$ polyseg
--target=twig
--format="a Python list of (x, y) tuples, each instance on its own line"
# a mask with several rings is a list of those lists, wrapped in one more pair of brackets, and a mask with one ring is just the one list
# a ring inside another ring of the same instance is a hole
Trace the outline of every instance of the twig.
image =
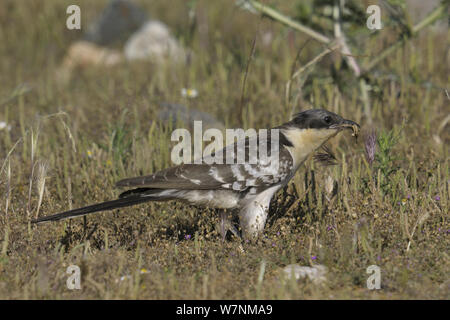
[(271, 8), (257, 1), (253, 0), (248, 0), (248, 3), (254, 8), (264, 14), (289, 26), (308, 35), (313, 38), (320, 42), (327, 44), (333, 41), (324, 35), (321, 34), (299, 23)]
[[(289, 99), (291, 91), (291, 85), (293, 81), (303, 73), (312, 67), (318, 62), (326, 55), (331, 52), (335, 50), (339, 47), (339, 44), (335, 43), (330, 47), (329, 47), (324, 50), (314, 58), (305, 65), (297, 70), (296, 72), (292, 74), (290, 79), (287, 81), (286, 86), (286, 100), (287, 104), (289, 103)], [(291, 116), (294, 112), (294, 109), (295, 103), (291, 112)], [(302, 86), (301, 84), (300, 87)]]
[[(330, 38), (308, 27), (303, 25), (287, 16), (255, 0), (246, 0), (253, 8), (270, 17), (295, 29), (308, 35), (314, 39), (330, 46), (335, 43), (336, 43), (335, 39)], [(342, 51), (341, 53), (346, 57), (353, 57), (346, 46), (347, 52)], [(352, 62), (348, 63), (353, 67)]]
[[(295, 71), (295, 67), (296, 67), (298, 60), (299, 62), (300, 55), (303, 50), (309, 42), (311, 40), (309, 37), (299, 49), (293, 62), (291, 69), (290, 77), (292, 78), (293, 75)], [(448, 94), (447, 95), (448, 97)]]
[[(245, 95), (245, 88), (250, 65), (252, 58), (253, 58), (256, 46), (256, 42), (257, 34), (261, 20), (260, 20), (258, 24), (257, 30), (254, 37), (252, 44), (251, 52), (249, 56), (247, 61), (246, 70), (244, 74), (244, 78), (243, 81), (241, 98), (239, 106), (239, 114), (241, 118), (241, 124), (243, 124), (243, 111)], [(248, 118), (248, 113), (247, 116)]]
[[(416, 230), (418, 226), (422, 225), (430, 216), (430, 212), (428, 211), (427, 211), (422, 214), (419, 217), (416, 221), (411, 232), (409, 232), (408, 224), (406, 219), (406, 230), (408, 238), (408, 242), (407, 244), (406, 251), (407, 253), (410, 249), (411, 244)], [(407, 215), (405, 215), (405, 218), (407, 218)]]
[(6, 158), (4, 160), (2, 167), (0, 169), (0, 176), (3, 171), (5, 167), (7, 161), (12, 153), (16, 147), (22, 140), (24, 138), (19, 138), (10, 150), (6, 156)]
[(296, 71), (291, 78), (291, 81), (296, 78), (301, 74), (307, 69), (318, 62), (319, 61), (326, 55), (337, 49), (339, 46), (339, 44), (338, 43), (334, 43), (332, 46), (328, 47), (324, 50), (318, 55), (313, 59), (310, 61), (305, 65)]
[(8, 222), (8, 211), (10, 203), (11, 191), (11, 168), (10, 161), (8, 158), (8, 163), (6, 177), (6, 198), (5, 213), (5, 217), (7, 220)]
[(347, 62), (349, 66), (353, 71), (356, 77), (359, 77), (360, 73), (361, 73), (360, 68), (356, 60), (352, 55), (350, 50), (347, 44), (345, 36), (342, 31), (341, 22), (341, 7), (336, 0), (333, 10), (334, 28), (334, 35), (336, 40), (340, 45), (342, 54), (344, 58)]
[[(359, 76), (363, 75), (369, 71), (397, 49), (405, 42), (415, 35), (424, 28), (436, 21), (443, 15), (448, 7), (448, 3), (443, 3), (420, 22), (412, 27), (410, 36), (399, 38), (396, 42), (376, 56), (373, 60), (366, 64)], [(247, 2), (255, 9), (272, 18), (293, 28), (306, 34), (322, 43), (328, 44), (334, 41), (333, 40), (297, 22), (273, 9), (262, 4), (255, 0), (247, 0)], [(343, 49), (342, 55), (347, 56), (353, 56), (345, 53)]]
[(362, 76), (368, 72), (373, 68), (380, 62), (394, 52), (400, 47), (408, 40), (415, 35), (421, 30), (427, 26), (438, 20), (444, 13), (448, 6), (449, 5), (443, 4), (434, 10), (426, 17), (420, 22), (412, 28), (411, 35), (404, 37), (399, 38), (398, 40), (389, 47), (385, 49), (379, 54), (371, 61), (364, 66)]
[(46, 176), (48, 168), (48, 166), (46, 162), (39, 162), (38, 167), (39, 169), (37, 178), (37, 182), (38, 196), (39, 194), (37, 207), (35, 215), (35, 219), (37, 219), (39, 215), (40, 208), (42, 204), (43, 197), (45, 189), (45, 184), (47, 176)]
[(368, 124), (371, 125), (372, 123), (371, 107), (369, 94), (368, 93), (369, 89), (365, 79), (362, 76), (359, 80), (361, 94), (361, 98), (363, 102), (364, 113)]
[[(360, 84), (361, 94), (363, 98), (364, 106), (364, 112), (368, 122), (371, 123), (371, 117), (370, 104), (367, 85), (363, 76), (378, 64), (404, 44), (408, 40), (417, 34), (421, 30), (439, 19), (448, 7), (448, 3), (444, 2), (420, 22), (412, 28), (410, 33), (408, 33), (399, 39), (389, 47), (385, 49), (372, 60), (361, 69), (351, 53), (343, 35), (339, 22), (340, 14), (340, 9), (337, 3), (334, 7), (333, 14), (335, 21), (335, 34), (336, 40), (327, 37), (299, 23), (271, 8), (266, 6), (255, 0), (246, 0), (251, 7), (268, 16), (295, 29), (308, 35), (318, 41), (329, 45), (333, 44), (337, 44), (336, 48), (341, 46), (341, 53), (347, 61), (348, 65), (352, 68), (356, 77), (360, 79)], [(288, 82), (286, 87), (287, 93), (290, 89), (291, 81), (302, 73), (311, 65), (315, 63), (332, 50), (327, 49), (309, 63), (295, 73)]]
[[(296, 66), (298, 61), (299, 61), (300, 55), (303, 50), (312, 38), (308, 38), (304, 43), (299, 49), (297, 53), (291, 68), (290, 77), (286, 84), (285, 97), (286, 106), (289, 107), (289, 105), (291, 90), (292, 76), (294, 75)], [(299, 86), (299, 90), (301, 93), (301, 87), (304, 85), (300, 83)], [(294, 105), (291, 114), (292, 115), (294, 110)]]

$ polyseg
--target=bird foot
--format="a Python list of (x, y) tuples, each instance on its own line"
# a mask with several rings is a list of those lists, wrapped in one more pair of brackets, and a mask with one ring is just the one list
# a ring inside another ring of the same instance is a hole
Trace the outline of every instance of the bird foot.
[(221, 211), (220, 214), (219, 232), (220, 232), (222, 238), (222, 242), (224, 242), (226, 238), (227, 231), (231, 231), (233, 235), (240, 239), (241, 239), (241, 235), (240, 235), (238, 230), (237, 229), (233, 224), (230, 219), (226, 211)]

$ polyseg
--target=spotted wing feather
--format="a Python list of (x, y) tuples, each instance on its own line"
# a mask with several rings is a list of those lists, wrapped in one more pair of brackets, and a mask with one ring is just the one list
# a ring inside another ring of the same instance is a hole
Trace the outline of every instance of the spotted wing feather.
[[(150, 175), (125, 179), (118, 182), (115, 186), (122, 187), (141, 187), (163, 189), (201, 190), (220, 189), (230, 189), (238, 191), (244, 190), (250, 187), (268, 187), (279, 182), (287, 177), (292, 170), (293, 162), (290, 153), (281, 145), (279, 151), (278, 167), (273, 167), (271, 163), (262, 163), (259, 158), (256, 158), (256, 163), (248, 163), (249, 155), (249, 149), (251, 145), (249, 137), (245, 142), (245, 155), (247, 163), (239, 164), (210, 164), (210, 158), (205, 158), (201, 164), (184, 164), (174, 167), (162, 170), (154, 174)], [(222, 163), (226, 163), (226, 154), (230, 152), (236, 151), (236, 143), (221, 150)], [(268, 146), (270, 151), (270, 142)], [(210, 157), (214, 157), (213, 153)]]

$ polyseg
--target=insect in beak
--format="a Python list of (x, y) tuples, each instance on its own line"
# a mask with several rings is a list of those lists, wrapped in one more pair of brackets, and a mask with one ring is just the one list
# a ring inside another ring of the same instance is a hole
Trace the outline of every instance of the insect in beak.
[(352, 130), (352, 136), (354, 136), (356, 141), (360, 131), (360, 125), (357, 123), (351, 120), (348, 120), (344, 119), (341, 124), (333, 125), (332, 128), (346, 129), (347, 128)]

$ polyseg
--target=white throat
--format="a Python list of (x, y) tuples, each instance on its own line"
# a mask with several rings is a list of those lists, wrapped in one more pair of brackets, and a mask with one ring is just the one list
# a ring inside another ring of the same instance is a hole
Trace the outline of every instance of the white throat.
[(323, 145), (327, 141), (332, 137), (336, 135), (340, 131), (337, 129), (306, 129), (291, 128), (287, 129), (282, 129), (282, 132), (286, 137), (292, 144), (294, 146), (286, 147), (290, 153), (293, 158), (295, 167), (298, 168), (307, 158), (311, 154)]

